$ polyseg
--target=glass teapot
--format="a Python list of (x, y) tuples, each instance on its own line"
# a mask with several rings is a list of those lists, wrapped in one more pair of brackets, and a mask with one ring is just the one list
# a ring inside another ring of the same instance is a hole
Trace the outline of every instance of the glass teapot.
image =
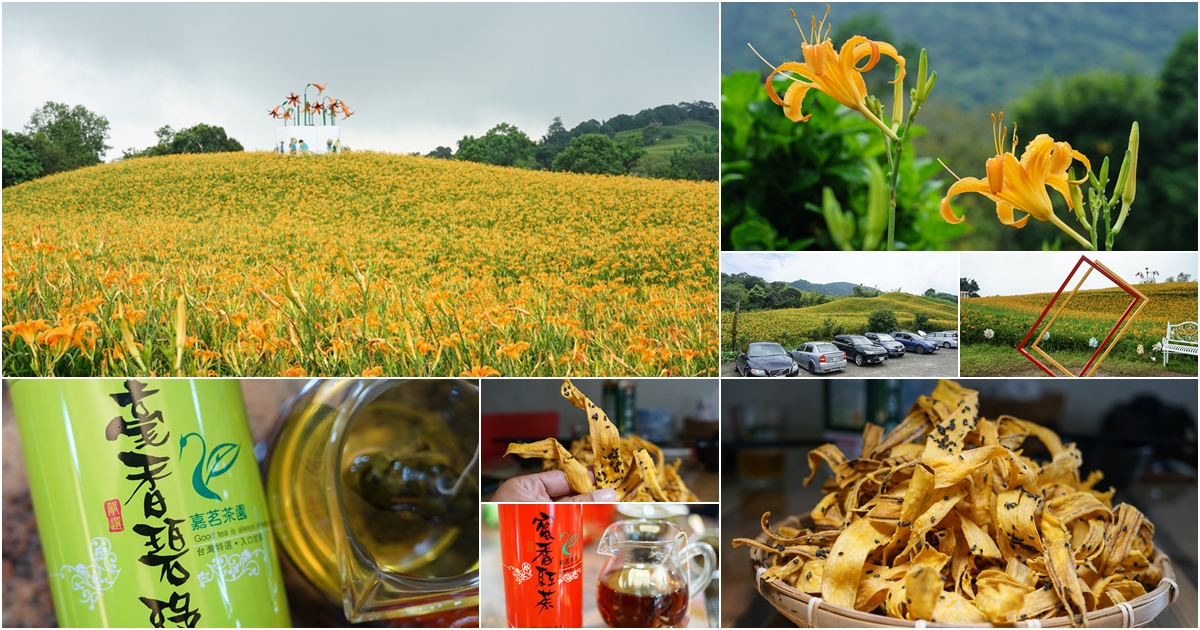
[(341, 601), (348, 621), (358, 622), (389, 618), (423, 618), (440, 624), (478, 615), (478, 383), (448, 379), (337, 379), (311, 382), (284, 406), (265, 461), (268, 504), (278, 542), (301, 575), (333, 601)]
[[(610, 627), (619, 628), (648, 627), (653, 628), (686, 627), (688, 622), (688, 605), (692, 595), (703, 591), (710, 581), (716, 565), (714, 549), (706, 542), (688, 543), (687, 535), (682, 529), (667, 521), (639, 519), (620, 521), (609, 526), (599, 541), (597, 553), (608, 556), (601, 570), (597, 590), (598, 607), (604, 620)], [(704, 557), (704, 562), (699, 571), (689, 571), (689, 561), (696, 556)]]

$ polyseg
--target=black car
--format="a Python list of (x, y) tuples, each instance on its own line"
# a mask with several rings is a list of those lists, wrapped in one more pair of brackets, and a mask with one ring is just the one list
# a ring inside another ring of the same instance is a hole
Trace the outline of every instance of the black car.
[(735, 368), (743, 376), (793, 377), (798, 375), (799, 369), (797, 364), (789, 354), (780, 344), (771, 342), (755, 342), (749, 344), (746, 352), (738, 355), (735, 361)]
[(905, 346), (891, 337), (891, 336), (885, 333), (880, 333), (868, 332), (863, 335), (879, 346), (885, 348), (888, 352), (889, 357), (903, 357), (905, 354)]
[(836, 335), (833, 340), (833, 344), (840, 350), (846, 353), (848, 360), (852, 360), (859, 367), (870, 364), (880, 364), (886, 360), (888, 353), (886, 349), (879, 346), (865, 336), (853, 335)]

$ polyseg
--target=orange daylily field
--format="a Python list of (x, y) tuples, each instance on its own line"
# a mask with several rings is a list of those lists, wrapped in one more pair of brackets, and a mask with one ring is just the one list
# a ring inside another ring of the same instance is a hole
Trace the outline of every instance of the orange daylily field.
[(64, 173), (9, 188), (4, 191), (3, 278), (3, 375), (542, 375), (713, 375), (717, 374), (718, 184), (528, 171), (408, 156), (358, 152), (339, 156), (296, 158), (267, 152), (141, 158)]
[[(1153, 350), (1153, 346), (1165, 336), (1168, 322), (1175, 324), (1197, 319), (1197, 282), (1140, 284), (1136, 287), (1149, 297), (1149, 301), (1113, 348), (1110, 357), (1149, 363), (1153, 355), (1161, 361), (1161, 353)], [(1054, 293), (1034, 294), (963, 299), (961, 303), (961, 327), (960, 338), (965, 347), (974, 344), (1013, 347), (1019, 344)], [(1100, 343), (1116, 323), (1132, 299), (1125, 291), (1115, 288), (1079, 291), (1070, 301), (1066, 310), (1049, 329), (1050, 337), (1039, 345), (1053, 356), (1055, 350), (1082, 352), (1089, 357), (1093, 350), (1089, 342), (1094, 336)], [(1050, 319), (1049, 315), (1040, 325), (1036, 335), (1043, 335)], [(984, 334), (989, 328), (994, 332), (990, 340)], [(1066, 296), (1065, 292), (1054, 307), (1061, 305)], [(1173, 357), (1168, 367), (1174, 367), (1178, 362)], [(1139, 343), (1143, 349), (1143, 354), (1136, 353)]]

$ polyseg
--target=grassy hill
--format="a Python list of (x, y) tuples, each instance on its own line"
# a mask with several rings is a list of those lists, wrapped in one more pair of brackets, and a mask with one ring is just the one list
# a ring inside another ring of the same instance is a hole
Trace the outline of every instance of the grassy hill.
[[(1019, 344), (1054, 294), (1050, 293), (966, 299), (962, 301), (962, 340), (965, 347), (974, 345), (1012, 348)], [(1092, 352), (1091, 339), (1103, 340), (1131, 301), (1127, 293), (1118, 288), (1079, 291), (1069, 303), (1068, 307), (1049, 329), (1050, 337), (1039, 345), (1052, 354), (1057, 351), (1078, 353), (1082, 358), (1077, 365), (1068, 367), (1081, 368)], [(1197, 282), (1138, 285), (1138, 289), (1149, 297), (1149, 302), (1132, 322), (1128, 330), (1112, 349), (1110, 356), (1148, 363), (1151, 356), (1156, 356), (1151, 347), (1165, 335), (1167, 322), (1197, 321)], [(1041, 336), (1046, 332), (1049, 316), (1040, 325), (1035, 335)], [(1180, 359), (1194, 366), (1196, 359)], [(993, 332), (990, 339), (984, 334), (989, 328)], [(1143, 347), (1142, 355), (1136, 352), (1138, 344)]]
[(288, 157), (270, 153), (233, 153), (142, 158), (61, 173), (4, 189), (3, 324), (4, 375), (427, 375), (716, 375), (718, 248), (712, 233), (718, 210), (718, 184), (524, 170), (402, 155), (356, 152), (339, 156)]
[[(740, 314), (738, 322), (738, 337), (747, 341), (777, 341), (790, 348), (806, 340), (827, 339), (841, 332), (855, 334), (867, 332), (867, 323), (870, 313), (881, 308), (893, 311), (902, 328), (910, 327), (915, 313), (924, 313), (930, 320), (928, 331), (957, 329), (957, 307), (945, 301), (902, 293), (887, 293), (875, 298), (845, 298), (824, 304), (807, 308), (749, 312)], [(728, 311), (722, 318), (722, 339), (731, 339), (733, 317)]]
[[(718, 132), (717, 128), (709, 124), (693, 120), (688, 120), (676, 125), (665, 125), (661, 127), (662, 134), (673, 134), (673, 138), (665, 139), (659, 139), (655, 144), (645, 147), (648, 155), (663, 155), (669, 157), (674, 151), (688, 146), (688, 136), (695, 136), (700, 137)], [(615, 138), (618, 142), (623, 140), (637, 130), (616, 133)]]

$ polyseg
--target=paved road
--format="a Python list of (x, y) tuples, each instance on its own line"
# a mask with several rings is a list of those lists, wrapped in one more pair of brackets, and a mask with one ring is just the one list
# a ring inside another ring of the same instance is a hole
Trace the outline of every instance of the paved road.
[[(814, 375), (801, 368), (800, 378), (831, 377), (864, 378), (869, 377), (898, 378), (951, 378), (958, 377), (958, 349), (939, 349), (933, 354), (924, 356), (909, 352), (902, 358), (889, 359), (880, 365), (859, 367), (850, 362), (844, 370), (827, 374)], [(724, 377), (740, 377), (732, 363), (722, 364), (720, 375)]]

